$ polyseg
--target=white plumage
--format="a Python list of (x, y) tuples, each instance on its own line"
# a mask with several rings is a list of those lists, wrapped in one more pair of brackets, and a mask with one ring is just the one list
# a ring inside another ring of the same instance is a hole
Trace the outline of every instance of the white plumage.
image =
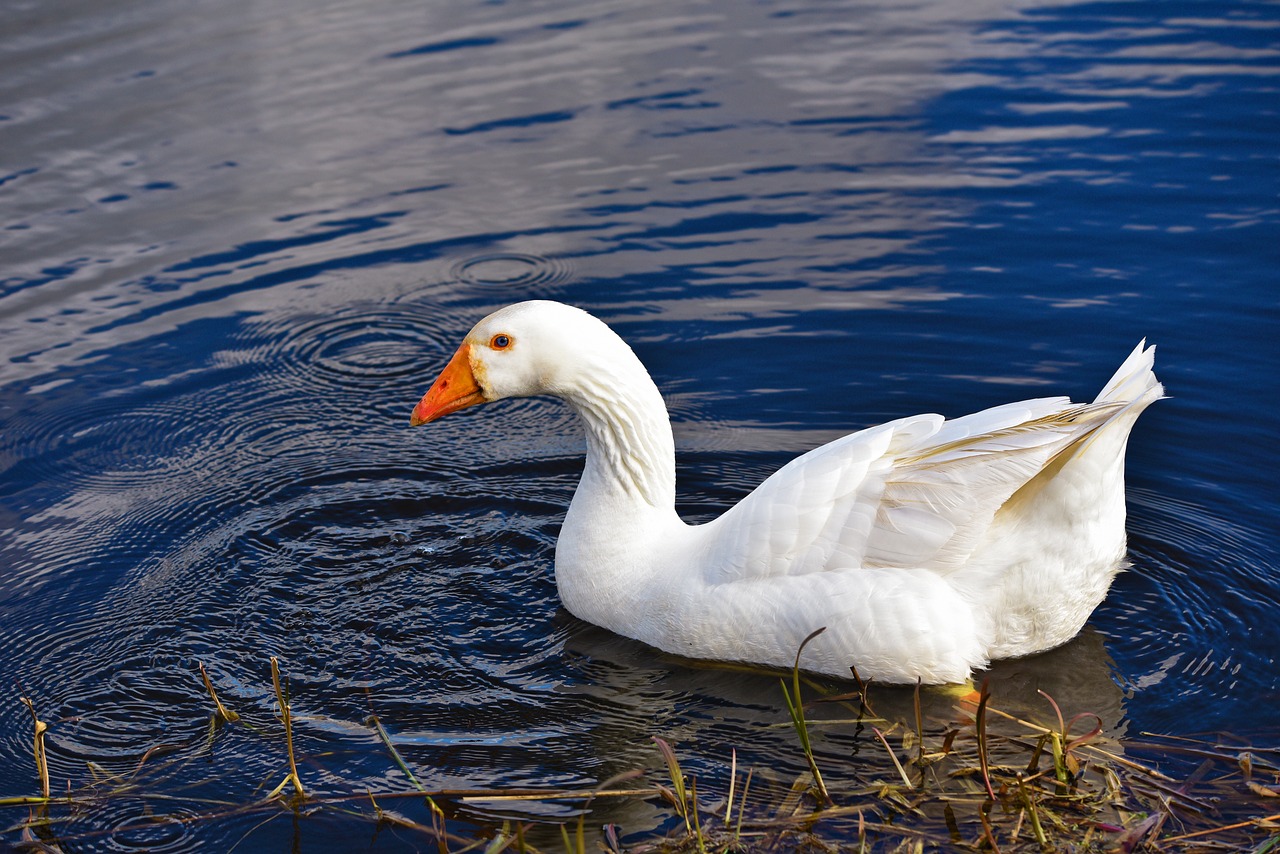
[(675, 514), (674, 442), (662, 397), (632, 350), (605, 324), (578, 309), (544, 300), (505, 307), (478, 323), (413, 414), (415, 425), (471, 405), (515, 396), (552, 395), (564, 400), (580, 414), (588, 440), (585, 469), (566, 516), (556, 551), (556, 581), (563, 603), (576, 616), (669, 652), (696, 658), (790, 667), (802, 640), (819, 627), (827, 630), (804, 648), (801, 666), (816, 672), (896, 682), (958, 682), (993, 659), (1030, 655), (1072, 639), (1105, 594), (1125, 555), (1124, 452), (1137, 416), (1164, 391), (1152, 372), (1154, 349), (1139, 344), (1091, 404), (1050, 397), (1007, 404), (952, 420), (931, 414), (907, 417), (845, 436), (791, 461), (721, 517), (703, 525), (687, 525)]

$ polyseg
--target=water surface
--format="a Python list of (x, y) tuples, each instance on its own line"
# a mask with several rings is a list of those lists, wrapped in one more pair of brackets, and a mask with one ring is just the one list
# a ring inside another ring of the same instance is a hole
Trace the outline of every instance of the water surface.
[[(94, 767), (124, 774), (157, 744), (188, 760), (172, 781), (237, 804), (267, 792), (284, 774), (267, 658), (277, 655), (290, 683), (305, 777), (329, 792), (402, 791), (407, 782), (365, 719), (376, 712), (418, 777), (431, 787), (590, 786), (622, 770), (661, 767), (649, 736), (678, 741), (692, 773), (723, 783), (729, 749), (786, 780), (802, 768), (774, 678), (698, 668), (574, 620), (559, 607), (550, 570), (555, 537), (580, 468), (582, 438), (565, 408), (544, 400), (509, 401), (410, 432), (407, 414), (474, 320), (508, 301), (550, 297), (587, 307), (631, 341), (669, 400), (678, 442), (681, 511), (693, 521), (714, 517), (791, 456), (852, 429), (927, 410), (954, 416), (1016, 398), (1064, 393), (1089, 399), (1141, 337), (1158, 344), (1157, 369), (1171, 396), (1138, 423), (1128, 458), (1131, 563), (1080, 639), (1053, 654), (994, 667), (991, 678), (1012, 704), (1045, 687), (1066, 707), (1099, 712), (1115, 733), (1224, 731), (1262, 741), (1280, 738), (1275, 343), (1280, 232), (1280, 9), (1269, 3), (584, 3), (230, 2), (208, 10), (166, 0), (106, 5), (66, 1), (8, 5), (0, 15), (0, 424), (0, 796), (34, 792), (27, 695), (47, 720), (54, 787), (87, 785)], [(231, 818), (137, 826), (155, 804), (113, 797), (59, 830), (75, 850), (302, 844), (310, 850), (405, 844), (366, 820)], [(833, 775), (857, 776), (873, 761), (853, 733), (832, 729), (820, 747)], [(593, 807), (591, 821), (642, 834), (666, 819), (654, 802)], [(210, 707), (196, 663), (249, 722), (206, 737)], [(461, 816), (480, 826), (520, 811), (480, 805)]]

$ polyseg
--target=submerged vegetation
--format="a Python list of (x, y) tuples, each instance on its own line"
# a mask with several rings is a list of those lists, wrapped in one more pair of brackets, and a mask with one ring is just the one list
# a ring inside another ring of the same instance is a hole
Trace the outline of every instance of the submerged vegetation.
[[(1149, 736), (1114, 739), (1096, 714), (1080, 711), (1069, 716), (1043, 691), (1045, 724), (994, 706), (985, 682), (978, 691), (944, 695), (946, 715), (924, 713), (919, 685), (902, 714), (877, 715), (877, 688), (855, 679), (856, 690), (837, 693), (795, 671), (780, 680), (781, 694), (807, 771), (788, 776), (770, 768), (740, 768), (733, 748), (712, 786), (682, 768), (679, 747), (655, 735), (653, 768), (622, 773), (590, 789), (442, 789), (423, 785), (376, 715), (362, 723), (381, 742), (406, 787), (375, 792), (332, 783), (332, 771), (305, 782), (296, 754), (289, 697), (274, 656), (270, 661), (276, 711), (272, 719), (250, 721), (225, 706), (203, 664), (198, 668), (213, 709), (201, 745), (156, 745), (123, 773), (88, 763), (88, 783), (55, 792), (50, 780), (43, 736), (49, 729), (31, 698), (21, 697), (34, 722), (32, 750), (39, 794), (0, 797), (4, 841), (39, 851), (92, 848), (117, 836), (143, 840), (182, 835), (203, 823), (238, 821), (246, 847), (260, 827), (281, 818), (298, 822), (340, 819), (368, 825), (372, 834), (391, 832), (418, 847), (445, 852), (612, 851), (616, 852), (901, 851), (1243, 852), (1280, 854), (1280, 748), (1239, 745), (1226, 738), (1203, 740)], [(278, 771), (243, 802), (207, 797), (179, 777), (179, 770), (208, 754), (217, 740), (237, 729), (279, 752)], [(814, 733), (834, 725), (853, 727), (864, 747), (883, 757), (858, 780), (823, 779)], [(648, 802), (658, 819), (645, 829), (591, 821), (598, 803), (623, 799)], [(124, 824), (97, 823), (92, 816), (114, 800), (142, 801)], [(558, 805), (554, 817), (512, 817), (512, 804)], [(1178, 777), (1159, 770), (1163, 763), (1193, 770)], [(818, 709), (837, 714), (817, 721), (811, 714)]]

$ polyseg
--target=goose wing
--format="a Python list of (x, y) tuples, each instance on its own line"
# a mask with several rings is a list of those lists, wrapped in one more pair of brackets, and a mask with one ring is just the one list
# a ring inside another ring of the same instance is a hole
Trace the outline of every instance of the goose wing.
[(1020, 487), (1041, 472), (1060, 451), (1093, 432), (1122, 406), (1118, 402), (1075, 404), (1059, 396), (1008, 404), (949, 421), (936, 414), (915, 415), (851, 434), (801, 456), (779, 470), (733, 508), (707, 526), (705, 567), (711, 584), (868, 567), (924, 568), (944, 573), (965, 563), (1001, 505)]

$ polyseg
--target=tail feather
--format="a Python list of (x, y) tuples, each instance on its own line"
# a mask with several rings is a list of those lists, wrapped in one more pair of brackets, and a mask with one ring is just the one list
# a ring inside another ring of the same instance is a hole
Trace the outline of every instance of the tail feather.
[(1072, 440), (1058, 451), (1039, 473), (1016, 492), (1000, 511), (1021, 506), (1036, 497), (1041, 489), (1052, 482), (1066, 465), (1085, 454), (1086, 449), (1096, 448), (1100, 441), (1122, 460), (1130, 432), (1139, 415), (1152, 403), (1164, 397), (1164, 388), (1153, 373), (1155, 345), (1148, 347), (1144, 338), (1106, 384), (1093, 403), (1078, 406), (1076, 411), (1082, 418), (1082, 428)]
[(1095, 399), (1094, 403), (1113, 403), (1132, 404), (1141, 401), (1140, 408), (1162, 398), (1164, 390), (1154, 373), (1155, 345), (1147, 347), (1145, 337), (1122, 364)]

